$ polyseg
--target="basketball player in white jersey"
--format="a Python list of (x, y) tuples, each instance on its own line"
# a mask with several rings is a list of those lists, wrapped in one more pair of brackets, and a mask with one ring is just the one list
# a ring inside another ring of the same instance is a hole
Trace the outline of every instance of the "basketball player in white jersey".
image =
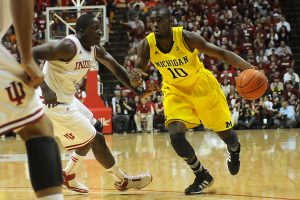
[[(125, 70), (100, 44), (101, 32), (100, 22), (93, 14), (84, 14), (77, 19), (76, 26), (76, 35), (70, 35), (58, 42), (53, 44), (46, 44), (34, 48), (34, 55), (37, 59), (46, 60), (43, 70), (45, 74), (45, 81), (41, 86), (43, 99), (46, 105), (46, 112), (54, 124), (54, 134), (59, 137), (61, 142), (67, 150), (75, 149), (69, 162), (63, 172), (64, 178), (64, 185), (71, 190), (81, 193), (88, 193), (88, 188), (76, 180), (76, 169), (83, 158), (91, 148), (98, 162), (111, 173), (115, 181), (115, 187), (119, 190), (125, 190), (131, 188), (139, 189), (147, 186), (152, 180), (151, 174), (143, 174), (136, 176), (129, 176), (120, 170), (111, 152), (107, 146), (104, 137), (101, 133), (101, 123), (94, 118), (92, 113), (78, 100), (74, 96), (76, 91), (75, 85), (82, 80), (95, 61), (95, 58), (111, 70), (124, 85), (131, 89), (137, 94), (139, 93), (136, 89), (131, 86), (128, 74)], [(142, 96), (148, 94), (145, 91)]]
[(15, 130), (25, 142), (26, 146), (31, 183), (36, 195), (37, 199), (44, 200), (63, 200), (63, 196), (61, 192), (61, 186), (62, 180), (60, 154), (57, 144), (53, 138), (53, 130), (51, 122), (44, 114), (43, 106), (35, 89), (43, 82), (44, 76), (42, 72), (33, 60), (32, 53), (32, 41), (31, 37), (32, 27), (33, 5), (33, 0), (0, 0), (0, 41), (13, 22), (17, 37), (21, 58), (21, 66), (0, 42), (0, 135), (10, 130)]

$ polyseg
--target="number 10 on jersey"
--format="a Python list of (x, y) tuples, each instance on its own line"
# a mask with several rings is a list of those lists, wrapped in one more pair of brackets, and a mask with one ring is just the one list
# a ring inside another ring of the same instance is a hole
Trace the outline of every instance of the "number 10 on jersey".
[(174, 79), (178, 78), (179, 77), (184, 77), (188, 76), (188, 73), (186, 72), (181, 68), (167, 68), (167, 71), (168, 69), (171, 73)]

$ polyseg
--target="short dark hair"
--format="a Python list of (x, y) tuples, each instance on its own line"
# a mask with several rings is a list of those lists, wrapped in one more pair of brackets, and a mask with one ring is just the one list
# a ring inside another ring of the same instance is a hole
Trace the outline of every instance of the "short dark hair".
[(172, 16), (171, 15), (171, 12), (170, 11), (167, 7), (163, 6), (157, 6), (152, 10), (150, 11), (153, 12), (162, 12), (168, 17)]
[(90, 13), (86, 14), (81, 15), (78, 19), (77, 19), (75, 28), (76, 32), (80, 32), (78, 31), (83, 30), (85, 29), (90, 25), (92, 21), (96, 16)]

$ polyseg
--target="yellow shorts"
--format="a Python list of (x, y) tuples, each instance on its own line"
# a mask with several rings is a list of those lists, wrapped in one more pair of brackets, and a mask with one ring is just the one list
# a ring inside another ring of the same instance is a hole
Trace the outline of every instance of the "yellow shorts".
[(229, 110), (225, 96), (218, 82), (211, 72), (203, 67), (196, 75), (198, 79), (194, 86), (188, 89), (182, 88), (168, 84), (164, 82), (162, 89), (164, 93), (164, 106), (166, 121), (165, 123), (167, 127), (171, 122), (176, 121), (183, 122), (186, 126), (186, 128), (192, 128), (197, 126), (202, 123), (205, 127), (214, 131), (223, 131), (232, 128), (234, 124)]

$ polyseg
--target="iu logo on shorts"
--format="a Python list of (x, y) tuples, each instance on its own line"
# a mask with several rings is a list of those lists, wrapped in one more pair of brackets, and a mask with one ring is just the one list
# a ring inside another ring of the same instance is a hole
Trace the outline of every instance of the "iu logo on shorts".
[(10, 101), (18, 103), (17, 104), (17, 105), (21, 105), (23, 102), (21, 101), (25, 98), (25, 94), (22, 83), (20, 82), (16, 82), (14, 81), (10, 83), (10, 86), (5, 88), (8, 94)]
[(71, 139), (71, 140), (75, 139), (75, 136), (71, 133), (67, 133), (63, 136), (67, 138), (67, 139)]

